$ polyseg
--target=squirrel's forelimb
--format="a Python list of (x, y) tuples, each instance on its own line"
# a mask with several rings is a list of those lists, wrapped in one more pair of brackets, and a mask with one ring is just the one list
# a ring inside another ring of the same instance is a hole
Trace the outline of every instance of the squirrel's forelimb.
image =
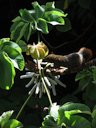
[(77, 52), (76, 52), (66, 55), (62, 56), (64, 55), (49, 54), (45, 59), (45, 61), (50, 62), (55, 64), (53, 65), (57, 66), (55, 67), (62, 66), (66, 67), (70, 69), (82, 66), (83, 64), (92, 58), (93, 54), (92, 50), (88, 48), (82, 47), (84, 48), (82, 48)]

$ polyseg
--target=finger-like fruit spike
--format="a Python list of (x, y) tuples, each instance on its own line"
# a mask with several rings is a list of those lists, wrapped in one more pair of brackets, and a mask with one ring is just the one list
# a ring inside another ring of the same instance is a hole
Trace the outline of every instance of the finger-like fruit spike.
[(47, 47), (43, 42), (39, 42), (39, 43), (35, 45), (36, 44), (30, 45), (30, 43), (27, 47), (26, 55), (27, 53), (27, 55), (31, 55), (32, 57), (32, 58), (40, 60), (38, 59), (44, 59), (45, 56), (47, 56), (49, 51)]

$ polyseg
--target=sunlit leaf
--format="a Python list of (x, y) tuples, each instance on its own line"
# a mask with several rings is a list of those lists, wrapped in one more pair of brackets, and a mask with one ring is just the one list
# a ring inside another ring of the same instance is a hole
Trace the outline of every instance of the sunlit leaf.
[(10, 118), (13, 113), (13, 110), (5, 112), (0, 116), (0, 126), (2, 126), (3, 128), (4, 125)]
[(45, 20), (41, 18), (39, 18), (37, 24), (37, 30), (41, 31), (43, 33), (47, 34), (48, 32), (48, 26), (46, 20)]
[(32, 5), (36, 13), (36, 19), (41, 18), (44, 12), (45, 11), (43, 7), (39, 5), (40, 4), (36, 1), (32, 3)]
[(45, 18), (47, 22), (53, 25), (64, 25), (65, 23), (64, 19), (62, 17), (52, 14), (47, 16), (45, 17), (47, 18)]
[[(59, 113), (59, 118), (58, 123), (62, 123), (63, 120), (65, 120), (64, 113), (66, 114), (68, 114), (69, 118), (71, 115), (77, 114), (75, 113), (79, 114), (77, 113), (82, 113), (89, 114), (90, 116), (91, 112), (91, 111), (89, 107), (84, 104), (79, 103), (75, 103), (70, 102), (66, 103), (60, 107), (58, 111)], [(69, 111), (69, 113), (65, 113), (65, 112)], [(74, 110), (74, 111), (73, 112), (73, 110)], [(76, 111), (75, 112), (75, 110), (76, 110)], [(63, 119), (63, 117), (64, 117), (64, 118)]]
[(91, 124), (86, 118), (76, 115), (72, 116), (71, 116), (69, 121), (67, 125), (74, 128), (92, 128), (91, 125)]
[(23, 126), (21, 122), (15, 119), (11, 119), (9, 120), (5, 123), (3, 127), (6, 128), (21, 128)]
[(1, 52), (3, 53), (0, 53), (0, 87), (4, 89), (9, 90), (12, 86), (14, 82), (15, 72), (14, 66), (8, 57), (7, 57), (5, 52)]

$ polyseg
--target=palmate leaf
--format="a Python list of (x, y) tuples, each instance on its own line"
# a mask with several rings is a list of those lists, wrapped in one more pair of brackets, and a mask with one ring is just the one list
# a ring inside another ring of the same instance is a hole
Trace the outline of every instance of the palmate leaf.
[(18, 43), (20, 39), (24, 36), (25, 40), (28, 41), (32, 33), (30, 32), (34, 32), (34, 28), (35, 30), (34, 26), (35, 20), (33, 16), (31, 14), (27, 9), (21, 9), (19, 12), (21, 16), (22, 17), (18, 16), (16, 18), (12, 20), (13, 22), (13, 23), (10, 29), (11, 33), (11, 40), (14, 40)]
[(24, 39), (28, 42), (30, 38), (30, 36), (36, 32), (37, 31), (39, 31), (45, 34), (48, 34), (50, 30), (49, 31), (50, 27), (51, 26), (60, 25), (64, 25), (65, 23), (64, 17), (68, 16), (61, 10), (57, 8), (55, 8), (55, 6), (54, 2), (47, 2), (46, 5), (38, 5), (40, 4), (36, 1), (34, 2), (32, 2), (33, 9), (31, 10), (24, 9), (20, 9), (19, 14), (20, 12), (20, 16), (17, 16), (16, 18), (12, 20), (13, 23), (10, 29), (11, 33), (11, 40), (13, 40), (17, 42), (18, 43), (24, 36)]
[(14, 66), (13, 65), (9, 58), (7, 57), (5, 52), (1, 52), (3, 53), (0, 53), (0, 87), (3, 89), (9, 90), (12, 86), (14, 82), (15, 72)]

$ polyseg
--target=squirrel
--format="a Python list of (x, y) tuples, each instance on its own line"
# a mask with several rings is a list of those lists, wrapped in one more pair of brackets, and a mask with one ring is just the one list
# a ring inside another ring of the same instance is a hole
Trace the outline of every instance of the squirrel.
[(63, 56), (63, 55), (50, 54), (46, 57), (44, 61), (50, 62), (55, 64), (53, 65), (57, 67), (59, 66), (63, 66), (69, 68), (74, 68), (79, 67), (89, 60), (93, 57), (93, 51), (91, 49), (84, 47), (82, 47), (78, 52), (74, 52), (70, 54), (66, 55)]

